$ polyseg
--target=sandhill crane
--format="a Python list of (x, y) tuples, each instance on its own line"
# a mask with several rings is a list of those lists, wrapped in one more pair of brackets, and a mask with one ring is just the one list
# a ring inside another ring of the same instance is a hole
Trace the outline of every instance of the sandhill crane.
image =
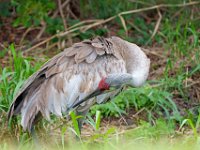
[[(133, 87), (137, 87), (143, 85), (147, 78), (149, 73), (150, 61), (142, 50), (136, 45), (117, 37), (106, 38), (98, 37), (91, 40), (86, 40), (79, 43), (75, 43), (72, 47), (66, 49), (62, 52), (55, 56), (42, 66), (41, 69), (31, 76), (23, 86), (15, 98), (8, 113), (8, 120), (14, 115), (21, 114), (21, 124), (24, 130), (32, 131), (34, 122), (38, 116), (42, 116), (49, 120), (50, 118), (50, 112), (58, 116), (62, 116), (63, 111), (66, 113), (70, 108), (76, 108), (76, 112), (80, 115), (85, 116), (91, 106), (95, 103), (105, 102), (111, 95), (117, 94), (117, 91), (109, 91), (110, 87), (113, 87), (117, 89), (124, 85), (129, 85)], [(79, 119), (79, 127), (81, 127), (82, 119)], [(105, 91), (109, 92), (104, 93)]]

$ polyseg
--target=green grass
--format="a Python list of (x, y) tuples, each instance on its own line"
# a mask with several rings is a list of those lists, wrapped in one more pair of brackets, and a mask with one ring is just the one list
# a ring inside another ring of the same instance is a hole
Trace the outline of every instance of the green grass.
[(24, 82), (24, 81), (40, 67), (42, 63), (38, 62), (37, 62), (33, 65), (35, 66), (31, 65), (32, 58), (24, 58), (20, 53), (16, 53), (14, 46), (15, 45), (11, 45), (9, 48), (10, 51), (12, 55), (9, 60), (9, 65), (8, 67), (0, 68), (0, 75), (1, 73), (0, 80), (1, 81), (0, 88), (0, 95), (1, 93), (0, 100), (0, 111), (7, 111), (9, 106), (11, 103), (14, 97), (17, 93)]
[[(199, 10), (199, 6), (190, 6), (192, 7), (161, 9), (162, 19), (158, 31), (154, 38), (147, 43), (153, 32), (157, 19), (157, 14), (156, 10), (123, 16), (125, 20), (128, 31), (128, 37), (126, 34), (121, 21), (117, 18), (105, 26), (96, 27), (96, 30), (91, 29), (85, 32), (77, 31), (75, 38), (82, 40), (86, 38), (90, 38), (96, 35), (112, 35), (113, 33), (139, 45), (143, 47), (147, 47), (159, 55), (148, 54), (151, 59), (151, 70), (150, 75), (151, 79), (146, 83), (144, 87), (136, 88), (128, 88), (122, 92), (110, 102), (105, 104), (93, 106), (87, 118), (87, 124), (81, 137), (76, 118), (82, 116), (76, 116), (72, 111), (71, 115), (72, 121), (68, 121), (53, 117), (51, 123), (43, 120), (36, 127), (38, 134), (41, 139), (42, 148), (55, 149), (126, 149), (132, 147), (136, 149), (176, 149), (199, 149), (199, 116), (200, 108), (198, 96), (199, 85), (197, 82), (200, 77), (200, 43), (199, 45), (200, 34), (199, 13), (191, 12)], [(29, 134), (22, 131), (20, 124), (20, 117), (13, 120), (7, 128), (6, 113), (14, 97), (21, 86), (30, 75), (37, 71), (44, 62), (38, 60), (38, 58), (22, 56), (20, 51), (16, 52), (13, 43), (10, 47), (0, 52), (0, 59), (8, 58), (4, 67), (0, 68), (0, 149), (6, 150), (15, 148), (24, 149), (34, 149), (34, 144)], [(154, 5), (162, 2), (159, 1), (140, 1), (136, 3), (126, 1), (122, 3), (117, 0), (102, 1), (98, 3), (91, 0), (81, 1), (82, 19), (101, 18), (107, 18), (120, 12)], [(134, 123), (130, 125), (117, 125), (112, 122), (130, 117)], [(61, 26), (62, 22), (59, 17), (56, 23), (57, 27), (54, 28), (54, 23), (48, 28), (49, 32), (53, 31)], [(69, 20), (70, 26), (80, 20)], [(75, 141), (75, 135), (80, 136), (80, 142)], [(91, 17), (91, 9), (95, 10)], [(107, 120), (112, 120), (109, 126)], [(184, 3), (180, 0), (175, 3)]]
[[(55, 137), (46, 137), (46, 139), (40, 142), (39, 148), (46, 149), (104, 149), (126, 149), (131, 147), (135, 149), (142, 150), (148, 149), (149, 150), (155, 150), (159, 149), (174, 150), (191, 149), (191, 150), (199, 148), (199, 138), (195, 138), (191, 135), (185, 136), (183, 133), (175, 134), (174, 127), (175, 127), (173, 123), (167, 122), (162, 119), (158, 119), (153, 126), (148, 122), (142, 120), (138, 127), (133, 129), (125, 130), (121, 131), (115, 128), (109, 128), (106, 132), (102, 133), (95, 133), (90, 137), (84, 138), (80, 141), (73, 140), (72, 136), (69, 135), (62, 140), (62, 145), (58, 137), (54, 136)], [(6, 143), (0, 144), (0, 149), (11, 149), (16, 148), (25, 149), (29, 148), (30, 149), (34, 149), (36, 145), (31, 141), (26, 140), (22, 141), (18, 146)], [(71, 140), (66, 140), (69, 138)]]

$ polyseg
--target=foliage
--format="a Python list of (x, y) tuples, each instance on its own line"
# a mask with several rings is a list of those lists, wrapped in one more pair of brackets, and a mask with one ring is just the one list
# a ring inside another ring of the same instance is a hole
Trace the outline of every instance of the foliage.
[(98, 109), (96, 112), (96, 116), (95, 114), (96, 117), (95, 122), (89, 114), (88, 117), (88, 121), (90, 125), (92, 125), (95, 130), (98, 131), (100, 127), (101, 119), (101, 113)]
[(76, 135), (77, 136), (80, 138), (80, 134), (81, 136), (80, 131), (77, 119), (81, 118), (83, 116), (76, 116), (76, 115), (73, 111), (71, 112), (70, 113), (70, 114), (72, 121), (74, 129), (74, 131), (72, 130)]
[(6, 17), (10, 16), (9, 7), (10, 9), (10, 3), (6, 1), (5, 2), (1, 2), (0, 7), (0, 18), (1, 16)]
[(28, 77), (38, 69), (41, 64), (42, 63), (35, 63), (34, 67), (30, 64), (31, 58), (24, 58), (20, 53), (16, 53), (14, 46), (15, 45), (11, 45), (9, 48), (12, 54), (12, 56), (9, 61), (10, 65), (9, 67), (1, 68), (0, 69), (0, 82), (1, 80), (0, 89), (0, 112), (5, 111), (7, 111), (9, 106), (11, 103), (14, 97), (17, 93), (24, 82)]
[(151, 113), (156, 112), (158, 116), (159, 115), (163, 115), (164, 112), (164, 116), (169, 119), (175, 119), (180, 121), (180, 116), (175, 103), (174, 103), (172, 99), (172, 95), (166, 91), (164, 91), (161, 89), (148, 87), (142, 88), (135, 88), (129, 89), (123, 92), (117, 97), (113, 100), (114, 102), (109, 103), (100, 105), (96, 105), (92, 108), (91, 113), (93, 113), (97, 110), (99, 110), (106, 116), (113, 116), (119, 117), (120, 114), (125, 114), (127, 113), (123, 110), (129, 109), (133, 107), (138, 111), (144, 107), (147, 112), (149, 116), (149, 119), (152, 120), (153, 114)]
[(41, 21), (45, 21), (48, 17), (48, 12), (53, 10), (54, 8), (55, 10), (55, 2), (52, 0), (27, 0), (13, 0), (12, 3), (12, 5), (16, 7), (16, 11), (18, 16), (14, 23), (14, 26), (17, 26), (22, 25), (26, 27), (35, 26), (36, 26), (40, 25)]
[(80, 3), (80, 7), (81, 13), (83, 17), (87, 16), (87, 14), (93, 14), (93, 17), (98, 18), (104, 18), (104, 19), (112, 16), (117, 14), (117, 13), (121, 12), (125, 10), (133, 9), (135, 5), (134, 4), (127, 1), (115, 0), (100, 1), (86, 0), (81, 0)]

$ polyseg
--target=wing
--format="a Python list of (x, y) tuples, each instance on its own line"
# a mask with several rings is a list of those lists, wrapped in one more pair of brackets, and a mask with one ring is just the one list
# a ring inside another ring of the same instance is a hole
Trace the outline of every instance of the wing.
[[(74, 44), (72, 47), (68, 48), (48, 61), (42, 68), (30, 77), (21, 89), (11, 105), (8, 115), (8, 119), (9, 118), (19, 113), (22, 113), (22, 125), (25, 130), (27, 129), (30, 131), (32, 124), (34, 121), (36, 116), (40, 113), (46, 118), (49, 119), (49, 114), (52, 113), (58, 116), (62, 116), (62, 112), (64, 112), (69, 108), (76, 102), (83, 98), (96, 89), (101, 78), (113, 73), (126, 72), (125, 64), (123, 60), (121, 59), (119, 54), (115, 53), (112, 47), (112, 43), (105, 39), (100, 37), (93, 40), (88, 40), (78, 43)], [(87, 105), (92, 102), (90, 100), (81, 105)]]
[(74, 44), (72, 47), (65, 50), (65, 55), (68, 56), (74, 56), (75, 62), (78, 63), (85, 61), (88, 63), (90, 63), (94, 62), (98, 55), (99, 56), (108, 55), (112, 55), (119, 59), (122, 59), (121, 54), (120, 56), (119, 51), (115, 51), (113, 48), (113, 44), (109, 39), (101, 38), (103, 37), (99, 37), (92, 40), (86, 40), (82, 42)]

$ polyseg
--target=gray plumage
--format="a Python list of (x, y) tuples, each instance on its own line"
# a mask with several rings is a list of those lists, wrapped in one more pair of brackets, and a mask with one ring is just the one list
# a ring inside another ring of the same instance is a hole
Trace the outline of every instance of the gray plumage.
[[(98, 37), (92, 40), (86, 40), (82, 42), (74, 44), (72, 47), (66, 49), (62, 52), (55, 56), (42, 66), (43, 67), (29, 78), (18, 93), (10, 107), (8, 115), (9, 120), (14, 115), (21, 114), (22, 118), (21, 123), (24, 130), (31, 130), (33, 124), (37, 116), (40, 114), (47, 119), (50, 119), (49, 115), (52, 113), (58, 116), (62, 116), (62, 113), (67, 111), (69, 109), (76, 103), (98, 88), (98, 85), (101, 79), (107, 77), (106, 82), (116, 86), (124, 84), (137, 87), (142, 85), (147, 78), (149, 70), (150, 61), (137, 45), (128, 42), (117, 37), (106, 38)], [(97, 98), (92, 98), (80, 105), (76, 111), (81, 114), (85, 114), (89, 110), (90, 106), (97, 102), (100, 103), (108, 99), (111, 95), (116, 94), (116, 91), (97, 96)]]

